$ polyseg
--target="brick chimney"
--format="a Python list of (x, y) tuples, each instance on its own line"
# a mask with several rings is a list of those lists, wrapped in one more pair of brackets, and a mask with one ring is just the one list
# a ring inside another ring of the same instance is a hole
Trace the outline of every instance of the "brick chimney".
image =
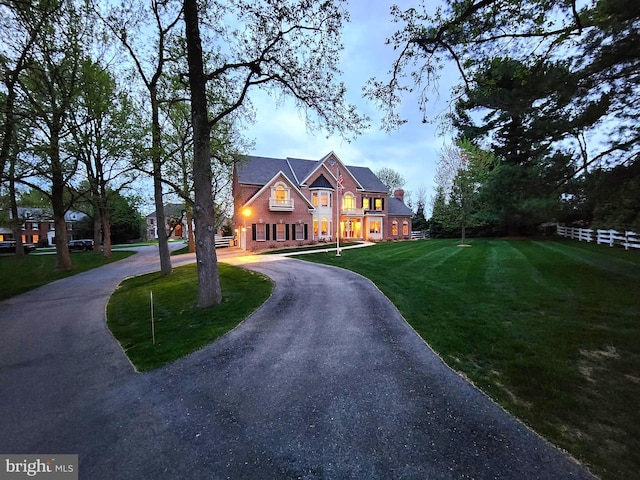
[(404, 201), (404, 190), (402, 189), (396, 189), (393, 193), (393, 195), (394, 197), (400, 199), (403, 203)]

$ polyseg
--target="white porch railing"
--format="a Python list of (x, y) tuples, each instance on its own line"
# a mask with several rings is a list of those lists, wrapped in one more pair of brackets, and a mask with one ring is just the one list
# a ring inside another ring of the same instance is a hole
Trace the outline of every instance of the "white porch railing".
[(558, 225), (556, 233), (561, 236), (574, 239), (581, 241), (592, 242), (594, 241), (598, 244), (607, 244), (612, 247), (616, 245), (624, 246), (625, 249), (634, 248), (640, 248), (640, 234), (630, 231), (620, 232), (615, 230), (597, 229), (599, 230), (568, 227)]
[(270, 197), (269, 200), (269, 209), (272, 211), (294, 211), (294, 202), (293, 198), (285, 199), (278, 199)]

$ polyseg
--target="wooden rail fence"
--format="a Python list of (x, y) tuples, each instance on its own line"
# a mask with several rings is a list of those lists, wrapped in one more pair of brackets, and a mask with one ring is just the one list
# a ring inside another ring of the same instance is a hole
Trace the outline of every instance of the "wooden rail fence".
[(581, 241), (592, 242), (599, 244), (607, 244), (612, 247), (616, 245), (624, 246), (625, 249), (634, 248), (640, 248), (640, 234), (629, 231), (621, 232), (614, 230), (596, 229), (598, 230), (572, 227), (567, 227), (558, 225), (556, 231), (557, 235)]

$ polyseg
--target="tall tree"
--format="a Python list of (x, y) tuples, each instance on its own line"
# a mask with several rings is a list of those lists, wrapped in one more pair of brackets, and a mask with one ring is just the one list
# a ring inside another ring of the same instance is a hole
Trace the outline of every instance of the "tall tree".
[(167, 234), (161, 226), (166, 225), (163, 196), (163, 163), (166, 158), (162, 145), (161, 104), (172, 100), (172, 87), (168, 83), (167, 74), (172, 63), (179, 62), (179, 49), (175, 48), (180, 39), (177, 27), (183, 17), (180, 0), (152, 0), (148, 6), (140, 5), (135, 2), (112, 9), (105, 14), (99, 14), (105, 24), (113, 35), (120, 41), (132, 62), (137, 77), (142, 83), (148, 97), (150, 111), (149, 116), (149, 124), (151, 132), (151, 144), (149, 155), (152, 165), (154, 197), (158, 227), (158, 241), (161, 271), (164, 276), (170, 274), (172, 270)]
[[(476, 88), (475, 82), (487, 69), (487, 64), (497, 59), (509, 59), (524, 65), (549, 70), (561, 63), (572, 73), (566, 78), (573, 88), (561, 88), (562, 93), (571, 92), (572, 98), (565, 106), (567, 122), (554, 121), (555, 132), (547, 129), (546, 133), (557, 138), (559, 133), (567, 135), (562, 143), (553, 145), (552, 150), (562, 151), (571, 146), (574, 159), (580, 160), (566, 177), (567, 181), (579, 170), (601, 162), (626, 162), (635, 157), (640, 149), (640, 128), (630, 112), (639, 101), (640, 91), (637, 87), (640, 68), (640, 18), (636, 3), (631, 0), (596, 0), (587, 3), (568, 0), (560, 2), (553, 0), (483, 0), (479, 1), (449, 0), (432, 14), (426, 12), (426, 5), (404, 11), (394, 6), (392, 14), (401, 27), (388, 41), (399, 52), (386, 80), (371, 79), (367, 93), (387, 111), (386, 126), (392, 127), (403, 121), (397, 112), (403, 93), (417, 88), (420, 96), (418, 107), (423, 111), (445, 63), (458, 67), (461, 83), (455, 95), (463, 95)], [(560, 84), (529, 82), (529, 88), (547, 87), (547, 99), (553, 99), (554, 90)], [(544, 97), (538, 97), (538, 102), (530, 106), (535, 109), (546, 106)], [(586, 142), (587, 138), (608, 138), (607, 142), (596, 141)], [(529, 129), (529, 133), (540, 137), (538, 132)]]
[(0, 4), (0, 15), (4, 19), (0, 24), (0, 34), (4, 39), (3, 46), (0, 50), (0, 75), (5, 92), (0, 95), (1, 142), (0, 147), (0, 187), (6, 181), (9, 192), (10, 206), (13, 221), (11, 225), (16, 239), (16, 255), (24, 255), (21, 233), (21, 225), (17, 209), (16, 189), (18, 165), (18, 156), (23, 147), (19, 146), (19, 130), (25, 128), (24, 111), (20, 104), (21, 100), (19, 97), (21, 92), (20, 78), (31, 65), (33, 52), (36, 46), (37, 40), (45, 28), (49, 19), (61, 7), (58, 1), (43, 1), (34, 5), (19, 1), (9, 0)]
[(406, 183), (405, 178), (398, 172), (391, 168), (387, 167), (383, 167), (375, 172), (376, 176), (384, 183), (387, 188), (389, 194), (392, 195), (395, 190), (403, 188)]
[[(189, 105), (182, 103), (171, 103), (167, 117), (168, 121), (163, 131), (167, 153), (164, 182), (184, 201), (185, 205), (188, 234), (189, 252), (195, 252), (195, 240), (192, 226), (193, 222), (194, 191), (192, 126), (190, 109)], [(234, 121), (222, 121), (212, 127), (211, 142), (212, 192), (216, 214), (215, 221), (215, 228), (216, 232), (222, 225), (223, 221), (231, 216), (233, 209), (233, 200), (231, 195), (233, 166), (240, 155), (244, 142), (235, 123), (235, 119), (230, 119)]]
[(436, 198), (439, 203), (437, 210), (434, 203), (434, 219), (443, 231), (450, 232), (455, 229), (461, 234), (461, 243), (465, 244), (467, 227), (479, 227), (484, 225), (482, 212), (478, 212), (481, 189), (485, 188), (490, 172), (494, 170), (495, 162), (493, 155), (476, 147), (469, 141), (464, 139), (459, 141), (456, 145), (448, 144), (441, 150), (438, 159), (435, 179), (436, 183)]
[[(359, 131), (367, 120), (356, 114), (355, 107), (345, 104), (345, 86), (334, 81), (339, 71), (340, 31), (347, 14), (339, 2), (312, 2), (308, 0), (296, 0), (277, 2), (263, 1), (238, 4), (207, 4), (207, 9), (201, 8), (197, 0), (184, 0), (184, 6), (194, 140), (195, 215), (199, 287), (199, 305), (203, 307), (218, 303), (221, 299), (214, 239), (215, 213), (211, 196), (210, 130), (246, 104), (249, 90), (256, 87), (266, 88), (276, 94), (290, 96), (306, 114), (307, 123), (312, 127), (321, 125), (330, 132), (336, 131), (344, 135)], [(225, 93), (226, 102), (213, 105), (208, 103), (206, 93), (207, 82), (212, 82)], [(203, 44), (215, 54), (206, 57), (211, 60), (205, 64)], [(218, 26), (201, 32), (200, 24)], [(232, 17), (233, 21), (226, 25), (222, 22)]]
[[(56, 15), (48, 17), (36, 39), (30, 67), (20, 79), (26, 95), (34, 137), (32, 150), (34, 163), (32, 167), (36, 183), (30, 183), (32, 187), (40, 188), (49, 196), (53, 212), (56, 237), (56, 270), (71, 270), (72, 263), (67, 244), (67, 230), (65, 214), (71, 205), (65, 201), (65, 193), (69, 191), (69, 184), (77, 169), (77, 159), (64, 150), (64, 142), (70, 135), (70, 119), (78, 98), (82, 61), (85, 56), (82, 47), (88, 43), (82, 14), (72, 2), (62, 2)], [(46, 188), (41, 187), (43, 181), (47, 184)]]
[(508, 58), (496, 58), (483, 63), (483, 68), (474, 75), (472, 85), (457, 102), (453, 123), (465, 138), (488, 145), (500, 160), (500, 168), (492, 172), (492, 196), (486, 200), (494, 203), (495, 220), (501, 228), (513, 235), (529, 232), (539, 223), (552, 220), (562, 192), (559, 188), (575, 169), (571, 156), (553, 149), (553, 145), (561, 142), (571, 135), (568, 125), (577, 123), (576, 117), (580, 115), (572, 106), (575, 78), (564, 64), (544, 62), (531, 65)]
[(86, 173), (88, 189), (84, 193), (90, 202), (94, 225), (94, 252), (101, 252), (106, 257), (111, 256), (111, 200), (114, 194), (128, 188), (137, 176), (133, 160), (142, 149), (142, 141), (144, 133), (141, 120), (128, 96), (118, 89), (114, 77), (100, 65), (94, 61), (88, 59), (83, 62), (79, 104), (72, 129), (74, 140), (72, 147), (83, 165)]

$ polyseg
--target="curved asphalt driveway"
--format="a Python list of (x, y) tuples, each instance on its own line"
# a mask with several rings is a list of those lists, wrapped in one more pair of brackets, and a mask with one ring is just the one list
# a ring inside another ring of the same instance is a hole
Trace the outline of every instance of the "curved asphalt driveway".
[[(200, 351), (169, 366), (150, 373), (136, 374), (104, 323), (104, 309), (109, 295), (123, 277), (159, 268), (156, 249), (146, 249), (129, 259), (60, 281), (0, 304), (0, 453), (79, 454), (81, 479), (474, 479), (592, 478), (584, 469), (505, 413), (474, 387), (446, 367), (405, 322), (388, 300), (366, 279), (347, 271), (279, 257), (260, 257), (246, 267), (266, 274), (276, 282), (272, 297), (236, 330)], [(229, 263), (243, 263), (243, 259), (229, 259)]]

